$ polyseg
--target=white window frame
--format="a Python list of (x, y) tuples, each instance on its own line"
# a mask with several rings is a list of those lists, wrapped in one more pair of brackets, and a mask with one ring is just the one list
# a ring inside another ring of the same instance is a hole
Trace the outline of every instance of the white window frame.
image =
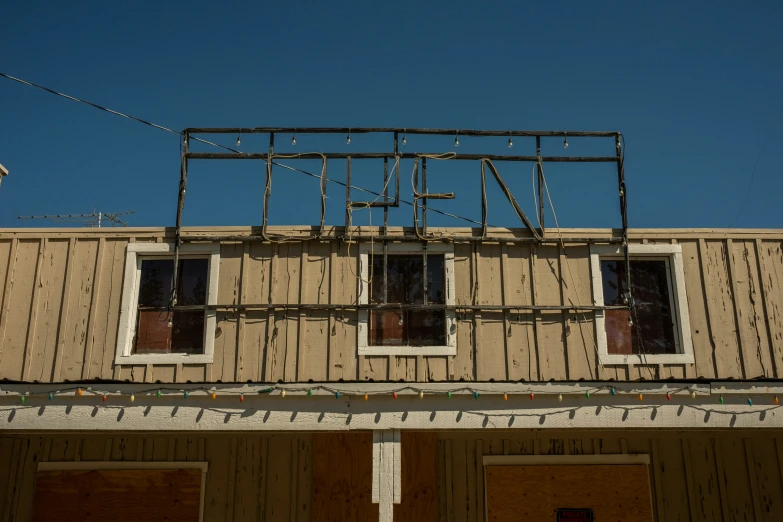
[[(120, 314), (118, 338), (115, 361), (116, 365), (143, 364), (212, 363), (213, 359), (216, 323), (216, 312), (213, 308), (206, 311), (204, 331), (203, 354), (170, 353), (164, 354), (133, 354), (134, 331), (137, 317), (141, 267), (142, 260), (156, 257), (173, 259), (174, 245), (167, 243), (131, 243), (127, 246), (123, 290), (123, 294)], [(219, 265), (220, 261), (220, 244), (186, 244), (180, 246), (180, 258), (208, 258), (208, 276), (206, 305), (217, 305)]]
[(156, 461), (140, 462), (118, 461), (46, 461), (38, 463), (37, 471), (83, 471), (126, 470), (175, 470), (196, 469), (201, 470), (199, 509), (199, 522), (203, 522), (204, 516), (204, 506), (208, 467), (208, 462), (202, 461)]
[[(359, 310), (358, 333), (358, 355), (433, 356), (456, 356), (457, 342), (457, 333), (456, 314), (453, 309), (446, 309), (445, 317), (446, 321), (446, 345), (438, 346), (369, 346), (369, 310)], [(449, 306), (455, 306), (454, 257), (453, 245), (440, 243), (428, 244), (427, 250), (428, 254), (444, 255), (445, 285), (446, 295), (445, 304)], [(383, 256), (383, 244), (363, 244), (359, 248), (359, 304), (369, 304), (369, 285), (365, 282), (369, 279), (370, 259), (370, 252), (375, 256)], [(393, 254), (423, 254), (423, 244), (405, 243), (393, 243), (388, 245), (388, 253)]]
[[(604, 311), (596, 311), (596, 332), (599, 360), (602, 365), (629, 364), (633, 365), (650, 364), (694, 364), (694, 359), (685, 282), (681, 244), (630, 244), (629, 253), (632, 259), (647, 258), (654, 260), (667, 260), (667, 273), (674, 324), (674, 335), (677, 354), (657, 354), (639, 355), (609, 354), (608, 350)], [(590, 258), (594, 304), (599, 307), (604, 305), (602, 277), (600, 263), (601, 259), (624, 259), (623, 247), (612, 245), (591, 245)]]

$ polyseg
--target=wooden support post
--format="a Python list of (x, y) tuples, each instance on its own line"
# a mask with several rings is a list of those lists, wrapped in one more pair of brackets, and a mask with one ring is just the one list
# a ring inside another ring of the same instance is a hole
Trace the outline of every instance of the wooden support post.
[(379, 522), (393, 522), (393, 504), (401, 504), (401, 439), (400, 430), (374, 430), (373, 435), (373, 466), (372, 489), (372, 502), (379, 504)]

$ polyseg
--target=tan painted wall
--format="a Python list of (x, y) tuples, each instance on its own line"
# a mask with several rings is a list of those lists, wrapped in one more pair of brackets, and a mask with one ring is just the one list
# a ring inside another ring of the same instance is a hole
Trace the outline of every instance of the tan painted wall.
[[(595, 353), (593, 313), (558, 312), (504, 312), (458, 313), (458, 354), (454, 357), (356, 356), (356, 312), (302, 311), (220, 311), (213, 364), (114, 366), (126, 246), (130, 242), (170, 242), (171, 229), (21, 229), (0, 231), (0, 378), (48, 382), (95, 378), (148, 382), (357, 380), (502, 380), (685, 378), (783, 378), (783, 231), (636, 230), (630, 234), (633, 242), (677, 242), (682, 244), (695, 364), (599, 367)], [(357, 291), (355, 275), (358, 248), (342, 242), (314, 242), (275, 244), (252, 242), (222, 244), (218, 303), (355, 303)], [(567, 257), (554, 245), (456, 243), (455, 247), (456, 304), (521, 304), (560, 305), (570, 298), (582, 304), (592, 303), (588, 244), (567, 245)], [(563, 230), (566, 237), (609, 237), (611, 230)], [(250, 234), (250, 228), (187, 229), (187, 234), (221, 233)], [(448, 229), (448, 234), (469, 234), (468, 229)], [(576, 283), (570, 285), (569, 266)]]
[[(657, 521), (778, 521), (783, 519), (783, 431), (688, 431), (562, 432), (550, 431), (513, 430), (464, 433), (442, 432), (437, 433), (438, 501), (439, 522), (480, 522), (484, 520), (482, 455), (650, 454), (649, 468), (653, 510)], [(205, 505), (205, 520), (227, 522), (272, 520), (305, 522), (312, 520), (312, 439), (311, 435), (237, 436), (194, 434), (173, 437), (162, 434), (155, 436), (100, 435), (38, 436), (17, 435), (0, 437), (0, 511), (3, 520), (28, 521), (32, 512), (36, 464), (41, 461), (209, 461)]]

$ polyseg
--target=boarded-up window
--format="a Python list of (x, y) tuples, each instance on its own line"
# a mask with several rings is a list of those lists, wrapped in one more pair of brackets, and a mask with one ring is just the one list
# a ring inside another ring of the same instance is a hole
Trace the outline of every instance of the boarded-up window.
[[(674, 322), (675, 314), (673, 308), (671, 280), (667, 261), (663, 259), (637, 259), (630, 260), (632, 296), (635, 307), (635, 313), (625, 310), (606, 310), (605, 315), (605, 325), (607, 337), (607, 353), (612, 354), (672, 354), (677, 353)], [(624, 305), (623, 295), (627, 293), (626, 265), (624, 261), (619, 259), (602, 259), (600, 263), (604, 300), (605, 305)]]
[[(446, 310), (400, 310), (370, 311), (370, 335), (369, 344), (373, 346), (442, 346), (446, 344)], [(422, 254), (389, 255), (387, 257), (387, 304), (424, 304), (424, 262)], [(445, 304), (445, 275), (443, 255), (432, 254), (427, 256), (427, 273), (426, 292), (428, 304)], [(375, 255), (372, 264), (372, 280), (370, 302), (374, 304), (383, 303), (383, 257)]]
[(653, 522), (649, 483), (649, 472), (646, 465), (574, 465), (486, 466), (486, 484), (487, 520), (494, 522), (543, 521), (556, 522), (558, 509), (570, 510), (574, 516), (573, 520), (585, 520), (576, 517), (575, 512), (592, 512), (595, 522)]
[[(196, 354), (203, 353), (204, 337), (205, 309), (190, 311), (170, 311), (169, 306), (174, 263), (172, 259), (142, 259), (141, 266), (136, 333), (133, 353), (179, 353)], [(177, 287), (177, 304), (185, 306), (190, 305), (206, 305), (206, 299), (209, 263), (207, 259), (180, 259), (179, 263)]]
[(32, 522), (112, 521), (117, 522), (162, 521), (177, 522), (199, 522), (202, 473), (200, 469), (182, 469), (178, 470), (100, 470), (78, 471), (39, 471), (37, 475)]

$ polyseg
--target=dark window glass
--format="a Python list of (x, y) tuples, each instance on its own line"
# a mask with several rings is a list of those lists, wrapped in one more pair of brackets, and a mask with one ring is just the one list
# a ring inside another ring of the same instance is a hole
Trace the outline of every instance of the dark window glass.
[[(172, 259), (143, 259), (141, 265), (141, 276), (139, 292), (137, 326), (134, 353), (203, 353), (204, 311), (177, 311), (172, 314), (167, 310), (171, 294), (171, 282), (174, 264)], [(181, 259), (179, 263), (177, 291), (177, 301), (179, 305), (206, 305), (206, 293), (208, 273), (208, 259)]]
[[(445, 310), (386, 310), (370, 312), (370, 337), (369, 344), (373, 346), (438, 346), (446, 344), (446, 329)], [(387, 255), (387, 303), (400, 304), (424, 304), (423, 273), (423, 255)], [(427, 255), (427, 304), (445, 304), (445, 282), (444, 255)], [(372, 279), (370, 303), (383, 303), (383, 256), (374, 256), (371, 275)]]
[[(608, 354), (677, 354), (676, 348), (672, 306), (667, 274), (667, 263), (662, 260), (649, 260), (634, 259), (630, 260), (632, 293), (636, 311), (633, 317), (628, 310), (609, 310), (605, 312)], [(623, 260), (611, 260), (607, 259), (600, 262), (601, 266), (604, 299), (605, 305), (623, 305), (623, 294), (627, 293), (626, 266)]]

